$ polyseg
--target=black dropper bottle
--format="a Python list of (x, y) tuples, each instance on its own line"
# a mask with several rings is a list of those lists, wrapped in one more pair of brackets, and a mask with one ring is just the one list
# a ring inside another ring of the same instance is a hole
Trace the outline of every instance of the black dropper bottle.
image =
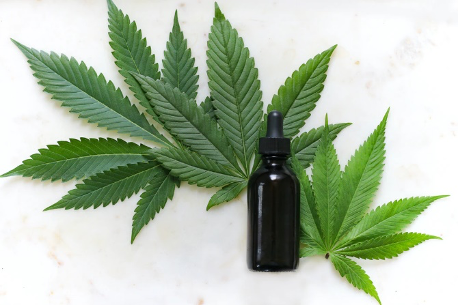
[(278, 111), (271, 111), (268, 116), (266, 137), (260, 138), (259, 145), (259, 152), (262, 156), (262, 163), (259, 169), (251, 175), (248, 185), (248, 252), (247, 256), (248, 268), (255, 271), (288, 271), (296, 269), (299, 261), (299, 235), (300, 231), (299, 218), (300, 210), (299, 198), (300, 186), (298, 180), (293, 172), (286, 164), (287, 158), (290, 153), (290, 139), (283, 137), (283, 121), (282, 114)]

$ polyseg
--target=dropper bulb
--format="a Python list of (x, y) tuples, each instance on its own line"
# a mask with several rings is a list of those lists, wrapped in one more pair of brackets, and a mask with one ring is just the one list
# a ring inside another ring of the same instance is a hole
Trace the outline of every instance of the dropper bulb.
[(284, 137), (283, 128), (283, 120), (282, 113), (278, 111), (271, 111), (267, 117), (267, 127), (266, 136), (259, 139), (259, 148), (258, 152), (262, 155), (290, 155), (290, 139)]
[(283, 138), (283, 122), (282, 113), (278, 111), (272, 111), (268, 114), (267, 123), (267, 130), (266, 137), (269, 138)]

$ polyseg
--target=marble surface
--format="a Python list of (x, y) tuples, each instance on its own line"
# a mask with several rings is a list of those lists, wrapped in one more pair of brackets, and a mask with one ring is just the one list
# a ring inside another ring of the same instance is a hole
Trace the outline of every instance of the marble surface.
[[(335, 44), (339, 44), (332, 58), (322, 97), (304, 129), (321, 125), (327, 112), (331, 122), (354, 122), (335, 142), (341, 163), (345, 164), (353, 152), (373, 130), (387, 109), (391, 107), (387, 131), (387, 155), (384, 175), (373, 206), (400, 198), (421, 195), (451, 194), (449, 198), (436, 202), (407, 229), (441, 236), (444, 241), (429, 241), (394, 259), (387, 261), (358, 261), (372, 278), (384, 304), (434, 304), (451, 303), (456, 297), (458, 265), (456, 260), (458, 227), (456, 198), (458, 165), (458, 94), (457, 89), (458, 1), (355, 1), (250, 1), (232, 0), (218, 2), (223, 11), (237, 29), (256, 60), (264, 99), (267, 103), (288, 75), (309, 58)], [(246, 193), (230, 203), (205, 212), (206, 203), (216, 189), (202, 189), (184, 184), (162, 212), (141, 233), (134, 244), (130, 245), (131, 220), (138, 196), (112, 206), (95, 210), (41, 212), (74, 186), (75, 182), (53, 184), (15, 177), (0, 180), (0, 304), (175, 303), (195, 304), (272, 303), (305, 304), (335, 303), (342, 304), (376, 304), (375, 300), (354, 288), (341, 278), (325, 258), (317, 257), (302, 260), (296, 273), (270, 274), (249, 272), (245, 265)], [(78, 137), (118, 137), (115, 133), (100, 129), (81, 120), (64, 109), (38, 86), (23, 56), (8, 39), (13, 38), (29, 46), (71, 55), (102, 72), (126, 93), (127, 89), (117, 71), (108, 46), (106, 1), (26, 1), (0, 0), (0, 172), (6, 172), (47, 144)], [(182, 26), (199, 68), (199, 100), (208, 93), (205, 59), (206, 40), (212, 20), (213, 1), (137, 1), (117, 0), (117, 4), (137, 22), (160, 61), (171, 26), (174, 10), (178, 9)]]

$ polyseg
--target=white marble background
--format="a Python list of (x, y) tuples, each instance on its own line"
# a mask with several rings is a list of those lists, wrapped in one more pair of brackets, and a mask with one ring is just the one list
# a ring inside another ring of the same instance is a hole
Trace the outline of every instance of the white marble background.
[[(335, 44), (339, 44), (332, 59), (324, 92), (304, 130), (321, 125), (327, 112), (331, 122), (354, 122), (335, 142), (341, 163), (345, 164), (352, 153), (374, 129), (389, 106), (391, 110), (387, 131), (387, 155), (384, 176), (374, 206), (399, 198), (421, 195), (452, 194), (449, 198), (436, 202), (407, 229), (438, 235), (444, 241), (429, 241), (394, 259), (386, 261), (358, 261), (372, 278), (384, 303), (431, 304), (452, 303), (456, 298), (458, 265), (456, 260), (458, 227), (456, 197), (458, 181), (458, 56), (458, 1), (378, 1), (374, 0), (320, 1), (231, 0), (219, 2), (223, 11), (237, 29), (256, 59), (264, 100), (268, 102), (288, 75), (309, 58)], [(215, 190), (183, 185), (161, 213), (141, 233), (134, 244), (130, 245), (131, 220), (138, 196), (114, 206), (84, 211), (41, 211), (66, 193), (75, 183), (43, 183), (15, 177), (0, 180), (0, 304), (173, 303), (199, 304), (216, 303), (303, 303), (376, 304), (375, 300), (354, 288), (341, 278), (326, 259), (319, 257), (301, 260), (297, 273), (270, 274), (249, 272), (245, 265), (246, 193), (228, 204), (206, 212), (206, 203)], [(37, 85), (23, 55), (10, 41), (10, 37), (35, 48), (74, 56), (92, 66), (128, 93), (114, 64), (108, 43), (106, 1), (59, 1), (55, 0), (27, 1), (0, 0), (0, 172), (6, 172), (47, 144), (78, 137), (117, 137), (116, 133), (98, 129), (71, 115)], [(182, 26), (199, 68), (200, 99), (208, 93), (205, 59), (206, 41), (213, 15), (213, 1), (138, 1), (116, 0), (117, 5), (137, 21), (160, 61), (171, 26), (174, 10), (178, 9)]]

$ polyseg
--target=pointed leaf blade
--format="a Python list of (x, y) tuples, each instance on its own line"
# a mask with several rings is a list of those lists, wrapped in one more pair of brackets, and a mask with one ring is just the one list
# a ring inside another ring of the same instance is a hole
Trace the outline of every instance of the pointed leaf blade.
[(120, 199), (122, 201), (136, 193), (142, 188), (154, 177), (156, 170), (160, 165), (155, 161), (151, 161), (147, 163), (140, 163), (123, 166), (100, 173), (84, 180), (82, 184), (77, 184), (75, 189), (69, 191), (61, 200), (44, 210), (49, 210), (61, 208), (67, 209), (86, 209), (90, 207), (97, 208), (102, 205), (106, 208), (111, 202), (114, 206)]
[(381, 304), (377, 291), (371, 280), (364, 270), (355, 262), (350, 259), (340, 255), (331, 254), (331, 260), (334, 266), (341, 276), (346, 278), (353, 286), (365, 292), (373, 297)]
[(146, 38), (142, 37), (142, 32), (138, 29), (135, 21), (131, 21), (128, 15), (126, 15), (110, 0), (108, 0), (109, 29), (110, 45), (113, 49), (112, 53), (116, 60), (115, 64), (120, 68), (119, 72), (125, 79), (125, 81), (130, 87), (135, 96), (150, 115), (156, 116), (140, 85), (130, 73), (133, 72), (148, 76), (154, 79), (160, 79), (160, 74), (158, 70), (158, 65), (155, 61), (155, 56), (151, 53), (151, 49), (147, 44)]
[(21, 165), (1, 176), (4, 177), (18, 175), (35, 179), (48, 180), (55, 181), (60, 179), (64, 182), (74, 179), (79, 179), (91, 176), (97, 173), (128, 164), (134, 164), (147, 161), (150, 148), (143, 145), (138, 145), (131, 142), (128, 143), (121, 139), (93, 139), (82, 138), (80, 139), (70, 139), (70, 141), (59, 141), (57, 145), (48, 145), (46, 149), (40, 149), (38, 154), (33, 154), (30, 159), (24, 161)]
[(336, 219), (337, 211), (337, 199), (340, 186), (340, 177), (341, 173), (336, 151), (329, 136), (329, 129), (326, 116), (326, 124), (324, 130), (322, 139), (317, 149), (315, 160), (313, 164), (312, 174), (313, 188), (315, 196), (317, 211), (320, 221), (320, 227), (326, 248), (330, 249), (331, 245), (331, 241), (334, 234), (334, 220)]
[[(292, 76), (287, 78), (284, 84), (278, 89), (278, 94), (274, 95), (271, 104), (268, 105), (267, 111), (279, 110), (283, 115), (284, 119), (284, 133), (285, 137), (292, 137), (298, 134), (300, 128), (305, 125), (305, 120), (310, 117), (310, 112), (314, 109), (323, 89), (330, 58), (337, 45), (336, 45), (317, 55), (312, 59), (308, 60), (306, 64), (301, 65), (299, 69), (293, 72)], [(266, 120), (264, 120), (263, 129), (262, 136), (265, 135)]]
[(375, 130), (353, 155), (348, 163), (342, 176), (342, 191), (339, 197), (338, 213), (335, 224), (336, 240), (341, 237), (352, 227), (359, 222), (367, 210), (379, 186), (383, 170), (383, 163), (385, 159), (385, 131), (389, 109), (381, 122)]
[(161, 167), (155, 168), (155, 173), (144, 189), (145, 191), (141, 194), (141, 198), (137, 204), (133, 218), (131, 241), (132, 244), (143, 227), (147, 225), (149, 221), (154, 219), (157, 213), (164, 208), (168, 200), (173, 198), (176, 182), (174, 177), (170, 175), (169, 171)]
[(258, 78), (258, 71), (255, 67), (254, 60), (249, 54), (248, 48), (244, 46), (243, 40), (216, 6), (215, 15), (209, 36), (207, 56), (209, 86), (219, 124), (223, 129), (235, 153), (242, 163), (243, 167), (247, 173), (254, 152), (262, 116), (262, 107), (260, 85)]
[(367, 240), (350, 246), (342, 250), (338, 250), (338, 254), (355, 257), (363, 259), (378, 260), (390, 259), (397, 256), (415, 246), (427, 240), (434, 239), (442, 239), (435, 236), (417, 233), (400, 233), (387, 236), (382, 236)]
[(34, 76), (39, 79), (39, 84), (43, 86), (45, 91), (51, 94), (53, 99), (61, 101), (63, 107), (70, 107), (70, 112), (78, 114), (80, 118), (88, 119), (88, 123), (97, 123), (99, 127), (105, 127), (109, 130), (114, 130), (118, 132), (165, 144), (160, 135), (157, 131), (128, 99), (120, 90), (115, 88), (112, 82), (107, 82), (102, 74), (98, 75), (92, 67), (88, 69), (84, 62), (79, 63), (73, 58), (69, 59), (64, 55), (59, 56), (54, 53), (50, 54), (31, 49), (17, 42), (13, 41), (28, 59), (29, 64), (34, 72)]
[(207, 211), (213, 207), (229, 201), (232, 200), (238, 196), (245, 188), (247, 184), (247, 180), (239, 182), (233, 183), (232, 183), (224, 187), (215, 193), (211, 198), (207, 206)]
[(172, 175), (179, 177), (180, 180), (187, 181), (191, 184), (196, 184), (200, 187), (221, 187), (232, 183), (236, 183), (244, 181), (244, 179), (234, 174), (223, 166), (208, 158), (185, 149), (164, 148), (159, 150), (155, 151), (155, 155), (162, 165), (171, 171)]
[(184, 37), (184, 35), (180, 28), (177, 11), (175, 13), (173, 27), (169, 37), (164, 54), (163, 66), (162, 73), (164, 82), (165, 82), (185, 93), (190, 99), (196, 99), (198, 86), (197, 83), (198, 79), (197, 72), (197, 67), (195, 67), (195, 59), (191, 55), (191, 49), (187, 47), (187, 41)]
[(337, 245), (338, 248), (380, 236), (390, 235), (399, 232), (407, 226), (433, 202), (447, 196), (434, 196), (432, 197), (419, 197), (403, 199), (388, 203), (378, 207), (363, 217), (363, 219), (353, 228), (349, 231)]

